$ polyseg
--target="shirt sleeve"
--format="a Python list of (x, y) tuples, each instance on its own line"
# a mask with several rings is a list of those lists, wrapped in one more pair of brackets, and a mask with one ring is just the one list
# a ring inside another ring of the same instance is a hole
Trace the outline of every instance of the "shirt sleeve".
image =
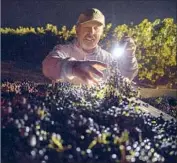
[(66, 78), (71, 79), (73, 78), (72, 73), (72, 61), (75, 60), (74, 58), (70, 57), (69, 52), (69, 48), (65, 45), (56, 45), (53, 50), (46, 56), (42, 63), (42, 69), (44, 76), (45, 76), (51, 80), (55, 81), (60, 80), (66, 80)]

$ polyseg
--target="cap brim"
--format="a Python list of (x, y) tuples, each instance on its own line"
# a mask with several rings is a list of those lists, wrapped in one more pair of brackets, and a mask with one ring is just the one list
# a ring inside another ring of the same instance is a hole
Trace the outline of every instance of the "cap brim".
[(92, 23), (96, 23), (100, 25), (104, 25), (102, 26), (106, 25), (102, 22), (98, 20), (92, 19), (94, 20), (89, 20), (78, 24), (83, 24)]

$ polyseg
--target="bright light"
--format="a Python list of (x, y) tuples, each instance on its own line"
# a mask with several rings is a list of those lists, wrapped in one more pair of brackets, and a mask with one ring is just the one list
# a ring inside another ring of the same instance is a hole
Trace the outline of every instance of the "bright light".
[(113, 57), (120, 57), (124, 52), (124, 48), (120, 47), (115, 47), (117, 48), (114, 48), (112, 53)]
[(112, 54), (114, 58), (117, 58), (122, 56), (124, 52), (127, 45), (127, 42), (126, 42), (122, 45), (117, 44), (113, 50), (112, 49)]

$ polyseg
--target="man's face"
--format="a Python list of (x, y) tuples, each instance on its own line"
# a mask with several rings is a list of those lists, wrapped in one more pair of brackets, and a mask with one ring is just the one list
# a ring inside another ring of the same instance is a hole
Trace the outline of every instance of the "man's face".
[(86, 50), (90, 50), (94, 49), (97, 45), (103, 32), (103, 25), (98, 24), (100, 23), (94, 22), (89, 22), (87, 23), (78, 25), (76, 28), (77, 37), (80, 45), (82, 48), (82, 49)]

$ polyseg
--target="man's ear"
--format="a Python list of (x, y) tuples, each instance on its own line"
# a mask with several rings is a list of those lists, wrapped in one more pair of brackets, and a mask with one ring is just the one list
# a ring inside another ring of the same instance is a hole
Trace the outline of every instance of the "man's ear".
[(79, 32), (80, 25), (76, 25), (76, 36), (78, 36)]
[(104, 32), (105, 28), (103, 28), (101, 34), (100, 38), (101, 40), (104, 36)]

